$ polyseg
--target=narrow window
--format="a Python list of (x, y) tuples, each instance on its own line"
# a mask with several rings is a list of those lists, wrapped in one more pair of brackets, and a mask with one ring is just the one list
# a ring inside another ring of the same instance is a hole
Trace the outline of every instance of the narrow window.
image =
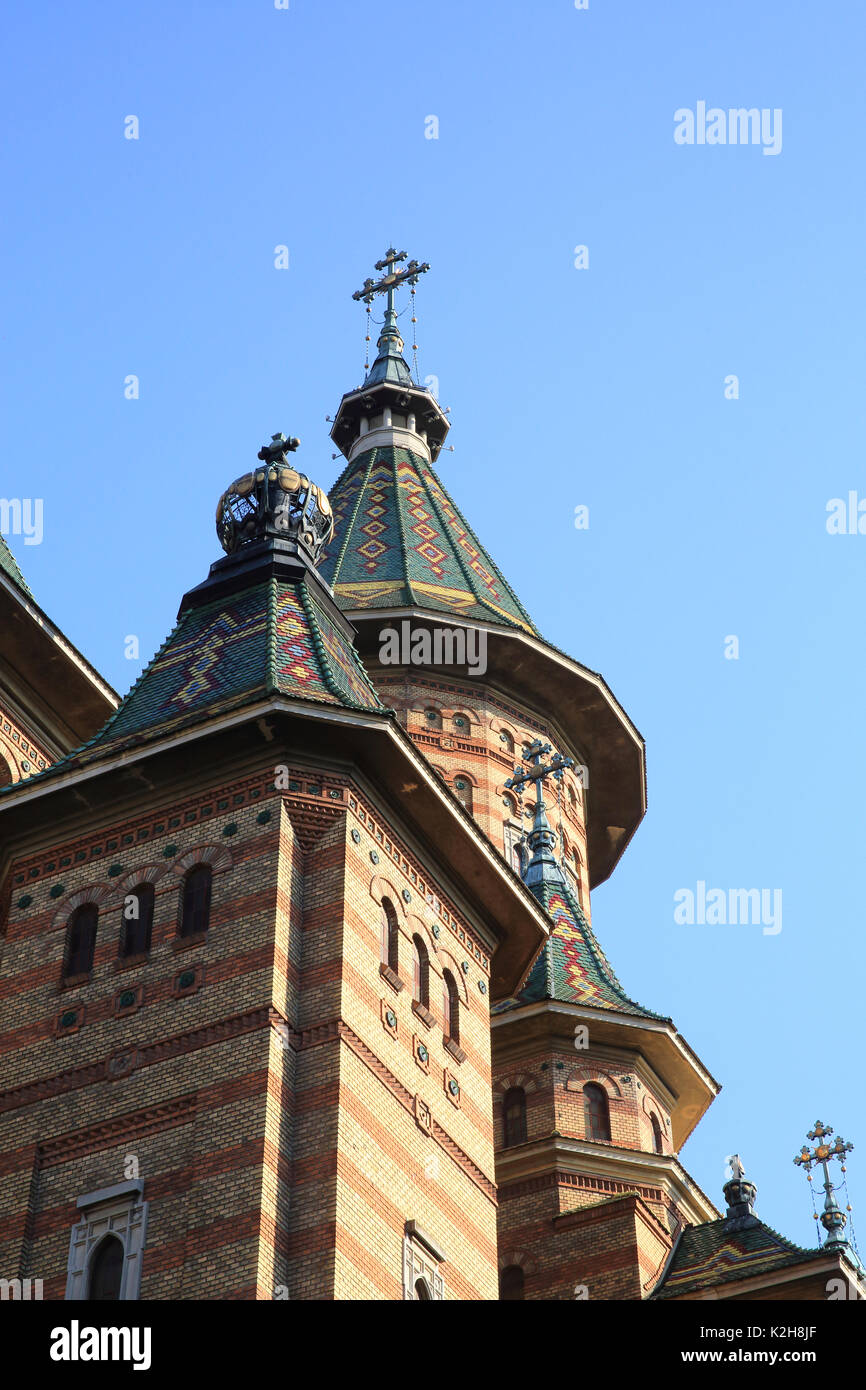
[(429, 706), (424, 712), (425, 723), (428, 728), (434, 731), (440, 731), (442, 728), (442, 720), (439, 711)]
[(499, 736), (503, 751), (510, 756), (514, 751), (514, 740), (512, 736), (507, 730), (502, 729)]
[(193, 868), (187, 875), (184, 881), (182, 914), (180, 936), (185, 937), (206, 933), (209, 924), (211, 897), (212, 873), (210, 865), (200, 864)]
[(525, 1091), (520, 1087), (513, 1087), (506, 1092), (503, 1105), (504, 1127), (504, 1141), (505, 1147), (524, 1143), (527, 1137), (526, 1114), (526, 1098)]
[(661, 1125), (655, 1113), (650, 1114), (653, 1136), (653, 1145), (655, 1154), (661, 1154), (664, 1152), (663, 1147)]
[(468, 778), (462, 775), (458, 775), (454, 781), (454, 788), (456, 796), (463, 806), (471, 813), (473, 808), (472, 785)]
[(500, 1301), (521, 1301), (525, 1299), (525, 1280), (523, 1268), (516, 1265), (511, 1265), (502, 1270), (500, 1277)]
[(114, 1236), (106, 1236), (98, 1245), (92, 1257), (88, 1295), (88, 1301), (116, 1301), (120, 1299), (124, 1252), (122, 1242)]
[(418, 1278), (415, 1284), (415, 1301), (432, 1301), (429, 1286), (424, 1278)]
[(70, 977), (91, 972), (93, 965), (98, 917), (98, 907), (94, 904), (84, 904), (75, 909), (68, 924), (65, 976)]
[(412, 937), (413, 959), (413, 965), (412, 996), (414, 1001), (425, 1008), (429, 1008), (429, 957), (423, 941), (417, 934)]
[(142, 884), (132, 890), (125, 899), (123, 911), (123, 928), (121, 940), (121, 956), (132, 956), (147, 953), (150, 949), (154, 907), (154, 890), (152, 884)]
[(382, 963), (388, 967), (396, 974), (398, 973), (398, 943), (399, 935), (397, 914), (390, 899), (384, 898), (381, 905), (380, 928), (380, 958)]
[(4, 757), (0, 754), (0, 787), (4, 787), (12, 784), (13, 778), (12, 770)]
[(584, 1095), (587, 1136), (594, 1140), (611, 1140), (608, 1100), (603, 1087), (594, 1083), (589, 1083), (584, 1088)]
[(446, 969), (443, 974), (443, 1027), (446, 1038), (459, 1045), (460, 1040), (459, 1017), (459, 996), (456, 983), (450, 971)]

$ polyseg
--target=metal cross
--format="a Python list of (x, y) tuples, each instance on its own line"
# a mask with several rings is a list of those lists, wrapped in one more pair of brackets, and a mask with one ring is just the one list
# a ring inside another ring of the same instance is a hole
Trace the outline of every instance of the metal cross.
[(820, 1220), (827, 1233), (828, 1247), (840, 1247), (846, 1244), (843, 1233), (848, 1218), (840, 1211), (833, 1195), (834, 1190), (827, 1162), (833, 1158), (839, 1158), (844, 1174), (845, 1170), (844, 1158), (855, 1147), (838, 1136), (834, 1144), (826, 1142), (834, 1132), (832, 1127), (825, 1127), (819, 1120), (807, 1135), (808, 1140), (818, 1141), (813, 1151), (803, 1144), (800, 1154), (793, 1159), (795, 1164), (804, 1168), (811, 1184), (811, 1167), (820, 1163), (824, 1173), (825, 1204)]
[(402, 271), (397, 270), (396, 266), (407, 259), (407, 251), (398, 252), (391, 246), (383, 259), (375, 263), (376, 270), (388, 272), (375, 282), (371, 277), (365, 280), (363, 288), (353, 293), (353, 300), (362, 300), (370, 307), (376, 294), (387, 294), (387, 310), (394, 312), (394, 291), (400, 284), (407, 283), (414, 286), (421, 275), (430, 269), (429, 264), (411, 260)]
[(532, 764), (528, 771), (516, 765), (514, 775), (504, 783), (505, 787), (522, 793), (529, 783), (536, 783), (536, 796), (541, 801), (541, 789), (543, 781), (546, 777), (552, 775), (557, 781), (561, 780), (565, 770), (574, 766), (574, 759), (564, 758), (558, 753), (554, 754), (549, 764), (545, 765), (542, 761), (544, 755), (552, 752), (551, 745), (536, 737), (532, 744), (524, 745), (522, 751), (523, 761)]

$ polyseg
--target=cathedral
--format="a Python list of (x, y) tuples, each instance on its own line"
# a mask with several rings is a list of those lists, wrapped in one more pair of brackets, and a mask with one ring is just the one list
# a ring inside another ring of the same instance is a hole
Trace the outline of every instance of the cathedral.
[[(592, 890), (612, 874), (646, 812), (644, 741), (602, 677), (547, 641), (435, 472), (450, 421), (406, 363), (395, 298), (428, 268), (390, 249), (355, 299), (384, 301), (384, 324), (363, 384), (341, 396), (330, 435), (345, 464), (329, 493), (304, 473), (298, 440), (275, 434), (218, 499), (215, 524), (222, 555), (180, 602), (176, 626), (122, 700), (50, 620), (0, 536), (0, 1282), (4, 1296), (68, 1300), (817, 1300), (866, 1296), (866, 1279), (829, 1186), (822, 1246), (799, 1248), (755, 1214), (756, 1187), (735, 1159), (722, 1194), (705, 1194), (677, 1156), (720, 1086), (671, 1019), (627, 994), (592, 929)], [(810, 1164), (845, 1155), (818, 1124)]]

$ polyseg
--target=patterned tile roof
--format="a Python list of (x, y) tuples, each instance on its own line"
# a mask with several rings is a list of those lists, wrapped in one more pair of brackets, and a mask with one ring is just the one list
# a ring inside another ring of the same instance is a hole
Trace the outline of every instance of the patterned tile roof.
[(619, 1012), (669, 1022), (666, 1018), (638, 1004), (626, 995), (596, 938), (569, 884), (544, 881), (531, 888), (554, 923), (551, 933), (533, 966), (525, 986), (516, 998), (495, 1007), (497, 1011), (549, 999)]
[(293, 698), (349, 708), (384, 709), (354, 649), (307, 586), (272, 577), (245, 590), (184, 611), (172, 632), (102, 729), (90, 741), (38, 776), (45, 777), (60, 768), (79, 765), (140, 743), (150, 737), (175, 732), (211, 713), (221, 713), (261, 695), (276, 692)]
[(26, 594), (32, 598), (31, 592), (4, 537), (0, 533), (0, 569)]
[(661, 1282), (652, 1293), (653, 1299), (675, 1298), (691, 1292), (769, 1273), (826, 1256), (822, 1249), (806, 1249), (795, 1245), (756, 1218), (752, 1224), (733, 1230), (726, 1230), (726, 1218), (685, 1228)]
[(445, 490), (430, 464), (406, 448), (389, 446), (369, 449), (348, 465), (329, 493), (335, 519), (335, 536), (319, 568), (343, 609), (415, 606), (445, 611), (455, 618), (471, 618), (518, 628), (538, 636), (534, 623)]

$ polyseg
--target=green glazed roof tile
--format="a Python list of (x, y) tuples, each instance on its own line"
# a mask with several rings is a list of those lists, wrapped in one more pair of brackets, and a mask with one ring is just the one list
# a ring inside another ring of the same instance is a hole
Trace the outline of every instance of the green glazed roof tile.
[(517, 628), (538, 636), (537, 629), (502, 574), (454, 504), (430, 464), (406, 448), (390, 447), (370, 449), (350, 463), (329, 493), (335, 520), (335, 537), (319, 568), (341, 606), (348, 610), (417, 606), (445, 612), (455, 618), (469, 618)]
[(550, 935), (535, 962), (525, 985), (517, 996), (496, 1006), (494, 1013), (548, 999), (639, 1016), (666, 1022), (670, 1020), (636, 1003), (625, 993), (601, 948), (568, 883), (542, 882), (530, 888), (553, 922)]
[(805, 1249), (794, 1244), (756, 1218), (753, 1224), (734, 1230), (726, 1230), (726, 1218), (685, 1228), (662, 1280), (651, 1296), (657, 1299), (678, 1297), (687, 1293), (768, 1273), (821, 1257), (827, 1253), (819, 1249)]
[(0, 569), (26, 594), (32, 598), (32, 594), (10, 549), (4, 537), (0, 533)]

